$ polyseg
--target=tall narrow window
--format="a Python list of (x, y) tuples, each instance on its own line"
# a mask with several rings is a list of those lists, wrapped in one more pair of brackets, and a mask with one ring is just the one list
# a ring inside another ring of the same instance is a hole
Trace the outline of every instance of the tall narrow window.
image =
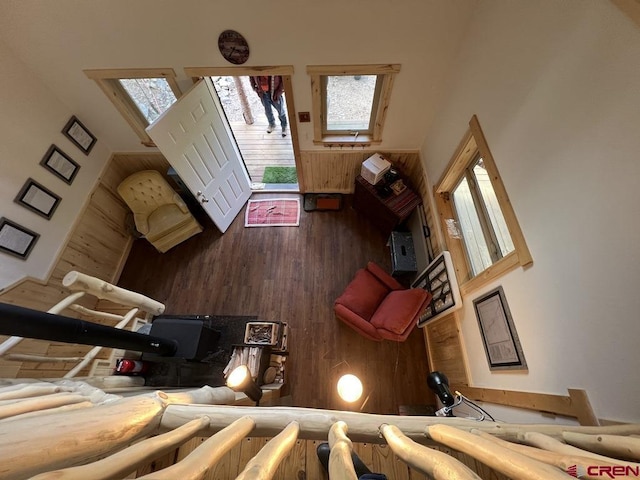
[(116, 70), (85, 70), (85, 74), (96, 82), (138, 135), (144, 145), (154, 146), (153, 142), (144, 130), (152, 123), (180, 97), (181, 93), (175, 78), (175, 72), (171, 69), (118, 69)]
[(362, 65), (360, 66), (309, 66), (306, 71), (311, 75), (313, 100), (314, 142), (322, 144), (339, 141), (343, 144), (356, 143), (379, 143), (382, 138), (382, 131), (387, 110), (394, 76), (399, 70), (399, 65)]
[(525, 266), (533, 262), (498, 171), (476, 116), (470, 121), (470, 128), (436, 188), (436, 201), (442, 217), (446, 243), (454, 261), (463, 293), (468, 293), (518, 265)]
[(473, 276), (477, 275), (514, 250), (514, 246), (492, 185), (490, 180), (482, 157), (478, 154), (469, 167), (465, 170), (459, 183), (453, 191), (453, 203), (457, 220), (461, 229), (468, 258), (472, 268)]

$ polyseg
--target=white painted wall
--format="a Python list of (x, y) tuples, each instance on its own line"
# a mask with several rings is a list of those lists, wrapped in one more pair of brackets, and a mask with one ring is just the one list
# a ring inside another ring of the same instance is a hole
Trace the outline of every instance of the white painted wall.
[[(456, 49), (476, 0), (458, 0), (451, 2), (412, 0), (392, 3), (387, 0), (306, 2), (295, 0), (277, 0), (261, 6), (250, 0), (234, 0), (233, 6), (213, 1), (148, 0), (76, 1), (7, 0), (0, 3), (0, 187), (0, 213), (43, 235), (27, 262), (0, 254), (0, 289), (25, 276), (45, 278), (110, 151), (148, 151), (95, 83), (84, 76), (83, 69), (174, 67), (185, 90), (192, 84), (182, 70), (188, 66), (229, 66), (216, 49), (219, 32), (233, 27), (245, 35), (252, 49), (248, 65), (294, 65), (293, 81), (297, 111), (311, 111), (311, 89), (305, 66), (315, 64), (401, 63), (402, 69), (396, 81), (384, 136), (383, 149), (417, 149), (422, 143)], [(31, 176), (64, 198), (50, 222), (12, 202), (23, 181)], [(82, 166), (72, 186), (60, 181), (37, 164), (51, 143), (57, 144)], [(88, 158), (59, 133), (71, 114), (76, 114), (99, 139)], [(300, 124), (302, 149), (323, 148), (312, 146), (312, 123)]]
[[(110, 153), (98, 129), (94, 129), (90, 122), (84, 123), (99, 138), (89, 157), (84, 154), (60, 133), (69, 118), (77, 112), (60, 102), (51, 90), (32, 73), (10, 50), (0, 39), (0, 215), (41, 234), (27, 261), (0, 253), (0, 289), (5, 287), (26, 276), (45, 279), (70, 230)], [(48, 220), (26, 209), (13, 201), (29, 176), (55, 193), (62, 199), (52, 218)], [(80, 165), (79, 172), (70, 186), (38, 164), (53, 142)]]
[[(400, 63), (401, 69), (394, 86), (381, 149), (418, 149), (422, 145), (427, 127), (433, 122), (435, 105), (442, 94), (445, 77), (476, 0), (366, 0), (328, 0), (324, 1), (274, 0), (262, 5), (252, 0), (234, 0), (232, 4), (209, 0), (135, 0), (86, 1), (66, 0), (47, 2), (40, 0), (0, 1), (0, 35), (20, 58), (70, 106), (82, 114), (88, 124), (98, 128), (116, 151), (145, 150), (136, 135), (95, 84), (82, 73), (82, 69), (113, 68), (172, 67), (178, 75), (181, 86), (188, 87), (190, 83), (182, 68), (197, 66), (230, 67), (217, 50), (217, 37), (225, 29), (236, 29), (245, 36), (252, 50), (247, 65), (293, 65), (295, 73), (292, 78), (297, 111), (311, 111), (310, 79), (306, 72), (307, 65)], [(312, 144), (313, 130), (311, 123), (299, 124), (302, 150), (323, 149)]]
[[(449, 82), (450, 90), (421, 150), (432, 182), (439, 179), (473, 115), (477, 113), (534, 259), (531, 269), (517, 270), (465, 299), (462, 327), (473, 385), (497, 388), (565, 394), (568, 387), (586, 389), (598, 417), (640, 422), (640, 247), (640, 29), (608, 1), (594, 0), (516, 2), (509, 0), (494, 0), (478, 4)], [(493, 373), (489, 371), (471, 300), (498, 285), (503, 286), (529, 367), (529, 373)]]

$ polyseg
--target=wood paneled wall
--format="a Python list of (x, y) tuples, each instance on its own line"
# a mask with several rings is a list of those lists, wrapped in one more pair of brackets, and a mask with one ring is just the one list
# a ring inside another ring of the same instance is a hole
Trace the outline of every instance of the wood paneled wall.
[[(423, 200), (423, 207), (428, 227), (433, 233), (436, 219), (431, 209), (431, 189), (428, 184), (422, 161), (418, 151), (386, 151), (343, 149), (326, 151), (301, 151), (301, 157), (302, 177), (306, 192), (323, 193), (353, 193), (355, 178), (360, 172), (362, 163), (369, 157), (375, 153), (381, 153), (397, 169), (408, 179), (412, 186), (421, 196)], [(431, 239), (431, 245), (438, 253), (440, 250), (432, 234)]]
[[(69, 293), (62, 285), (62, 278), (72, 269), (116, 284), (131, 247), (132, 238), (125, 224), (125, 220), (129, 210), (116, 191), (118, 184), (129, 175), (139, 170), (155, 169), (165, 173), (170, 165), (160, 153), (146, 154), (119, 154), (113, 155), (98, 181), (76, 223), (47, 280), (43, 281), (27, 278), (0, 292), (0, 301), (42, 311), (49, 309)], [(58, 377), (63, 376), (69, 368), (68, 364), (52, 363), (10, 362), (0, 360), (0, 378), (28, 377), (35, 378)], [(82, 356), (92, 347), (32, 340), (25, 340), (11, 352), (55, 356)], [(96, 308), (96, 298), (88, 297), (80, 303), (89, 308)], [(80, 316), (69, 310), (64, 315), (75, 317)], [(105, 348), (102, 358), (109, 353)], [(0, 342), (7, 338), (0, 336)]]
[(457, 314), (455, 312), (433, 322), (428, 323), (423, 329), (425, 340), (425, 347), (427, 351), (431, 370), (445, 372), (449, 380), (451, 385), (469, 386), (469, 377), (467, 371), (465, 351), (463, 346)]

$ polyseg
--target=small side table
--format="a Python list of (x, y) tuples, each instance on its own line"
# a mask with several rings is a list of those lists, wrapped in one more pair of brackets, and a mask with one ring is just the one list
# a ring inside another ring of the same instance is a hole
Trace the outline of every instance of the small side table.
[(398, 276), (417, 272), (417, 264), (412, 234), (409, 232), (402, 232), (392, 231), (388, 242), (390, 247), (391, 252), (392, 276)]
[(386, 234), (390, 234), (391, 230), (405, 221), (417, 206), (421, 204), (422, 200), (412, 189), (407, 187), (403, 192), (398, 195), (391, 194), (386, 197), (380, 196), (375, 186), (371, 184), (361, 176), (357, 175), (355, 182), (355, 187), (353, 201), (353, 205), (354, 209), (363, 214)]

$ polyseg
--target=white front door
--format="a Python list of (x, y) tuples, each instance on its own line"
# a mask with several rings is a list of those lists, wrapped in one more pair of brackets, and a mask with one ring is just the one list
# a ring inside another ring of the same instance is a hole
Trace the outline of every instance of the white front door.
[(184, 95), (147, 129), (149, 135), (208, 214), (221, 232), (225, 232), (251, 195), (250, 181), (245, 167), (226, 120), (221, 116), (222, 108), (210, 78), (205, 78)]

